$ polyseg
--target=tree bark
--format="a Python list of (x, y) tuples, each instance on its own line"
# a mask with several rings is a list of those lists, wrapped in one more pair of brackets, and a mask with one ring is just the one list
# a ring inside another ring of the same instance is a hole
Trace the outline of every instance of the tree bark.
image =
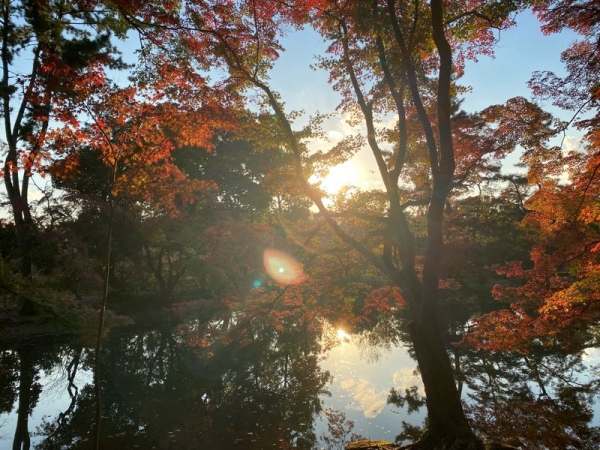
[(476, 449), (483, 448), (483, 444), (474, 434), (464, 414), (460, 397), (455, 381), (451, 363), (440, 333), (438, 314), (438, 286), (443, 249), (443, 217), (445, 204), (452, 185), (455, 163), (451, 127), (451, 89), (452, 57), (451, 48), (445, 36), (444, 29), (442, 0), (431, 0), (432, 35), (439, 54), (440, 66), (438, 76), (437, 111), (438, 143), (435, 161), (432, 161), (433, 188), (427, 216), (428, 241), (423, 272), (423, 294), (419, 314), (410, 326), (415, 352), (425, 388), (428, 414), (428, 427), (422, 442), (423, 448), (445, 448)]
[[(431, 449), (482, 449), (484, 444), (473, 433), (464, 414), (460, 397), (455, 383), (453, 370), (440, 332), (438, 316), (438, 285), (443, 249), (443, 217), (446, 201), (452, 186), (455, 165), (450, 118), (451, 114), (451, 102), (452, 50), (445, 36), (442, 0), (431, 0), (430, 5), (433, 38), (439, 57), (436, 130), (433, 125), (423, 102), (423, 92), (414, 63), (413, 33), (405, 39), (396, 15), (396, 1), (387, 0), (387, 14), (401, 58), (400, 62), (406, 79), (398, 80), (406, 84), (422, 127), (429, 158), (433, 187), (427, 217), (428, 242), (422, 280), (418, 277), (415, 265), (415, 243), (403, 206), (399, 204), (398, 181), (406, 150), (406, 141), (403, 137), (396, 152), (396, 166), (390, 171), (377, 142), (373, 124), (372, 106), (364, 97), (353, 67), (348, 46), (350, 33), (343, 19), (339, 19), (340, 45), (342, 49), (341, 63), (348, 76), (350, 86), (354, 91), (357, 103), (363, 113), (368, 131), (367, 141), (374, 154), (389, 202), (389, 223), (383, 255), (378, 255), (343, 229), (323, 203), (320, 195), (308, 182), (303, 168), (302, 149), (279, 100), (267, 84), (260, 80), (225, 36), (215, 32), (215, 36), (221, 43), (228, 63), (238, 75), (246, 79), (265, 94), (291, 150), (296, 177), (307, 195), (317, 207), (324, 220), (344, 243), (356, 250), (395, 285), (400, 286), (414, 317), (410, 330), (418, 363), (426, 391), (429, 426), (422, 440), (415, 444), (414, 448)], [(393, 78), (386, 59), (384, 42), (380, 39), (377, 49), (385, 80), (393, 95), (399, 113), (399, 136), (406, 136), (405, 113), (401, 95), (404, 91)], [(393, 245), (402, 253), (401, 267), (396, 267), (390, 256)], [(414, 15), (415, 26), (418, 17)]]

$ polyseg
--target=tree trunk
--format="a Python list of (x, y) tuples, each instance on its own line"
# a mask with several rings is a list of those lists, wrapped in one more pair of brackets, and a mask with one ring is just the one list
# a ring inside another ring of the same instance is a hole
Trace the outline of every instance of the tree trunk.
[(31, 232), (33, 228), (33, 224), (31, 220), (23, 220), (17, 227), (18, 239), (21, 259), (20, 272), (23, 276), (29, 277), (32, 272), (31, 245)]
[(411, 322), (410, 331), (425, 390), (428, 415), (428, 425), (425, 434), (420, 443), (422, 448), (445, 448), (475, 449), (484, 448), (482, 444), (472, 431), (464, 414), (461, 401), (454, 380), (454, 375), (450, 361), (437, 327), (429, 323), (423, 323)]
[(101, 373), (102, 355), (102, 342), (107, 301), (109, 290), (110, 273), (112, 254), (112, 245), (114, 226), (114, 213), (115, 205), (111, 195), (109, 202), (109, 213), (108, 232), (106, 248), (105, 273), (103, 291), (101, 300), (95, 352), (94, 375), (94, 390), (96, 403), (95, 418), (95, 438), (94, 449), (99, 450), (101, 447), (102, 403)]
[(437, 151), (432, 147), (429, 152), (434, 156), (430, 160), (433, 182), (433, 188), (428, 210), (427, 221), (428, 242), (423, 272), (423, 286), (420, 310), (410, 328), (417, 359), (425, 389), (428, 414), (428, 429), (417, 447), (431, 449), (483, 449), (483, 443), (475, 436), (466, 419), (454, 377), (452, 367), (441, 336), (438, 320), (438, 286), (443, 249), (443, 219), (445, 203), (452, 186), (452, 180), (455, 168), (455, 162), (451, 128), (451, 96), (452, 52), (444, 31), (442, 0), (431, 0), (432, 35), (438, 50), (440, 65), (438, 76), (437, 111), (438, 142)]
[(16, 164), (16, 159), (10, 155), (17, 154), (16, 149), (11, 149), (4, 166), (4, 181), (8, 197), (10, 202), (19, 248), (20, 264), (19, 271), (24, 276), (29, 277), (32, 271), (31, 248), (31, 236), (34, 229), (34, 224), (31, 216), (30, 207), (27, 200), (27, 192), (21, 192), (19, 185), (19, 178), (17, 173), (11, 173), (11, 164)]

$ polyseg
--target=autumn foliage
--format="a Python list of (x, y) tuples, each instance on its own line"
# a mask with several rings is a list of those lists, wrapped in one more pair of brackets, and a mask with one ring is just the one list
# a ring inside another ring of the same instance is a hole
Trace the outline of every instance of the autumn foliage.
[(568, 74), (561, 78), (550, 72), (536, 72), (530, 82), (533, 91), (539, 98), (552, 100), (555, 105), (572, 112), (575, 126), (585, 132), (580, 148), (568, 150), (549, 146), (543, 142), (554, 133), (560, 133), (567, 124), (552, 120), (551, 116), (538, 108), (537, 119), (525, 121), (528, 125), (539, 124), (529, 130), (511, 126), (512, 132), (529, 140), (522, 144), (527, 150), (521, 159), (528, 169), (528, 181), (537, 188), (524, 204), (528, 214), (523, 222), (535, 232), (536, 241), (531, 249), (529, 260), (508, 262), (494, 267), (495, 271), (507, 280), (494, 286), (493, 293), (495, 299), (508, 303), (510, 307), (484, 316), (478, 320), (475, 331), (464, 338), (464, 342), (474, 347), (497, 351), (512, 351), (526, 353), (539, 346), (572, 346), (585, 345), (585, 324), (597, 323), (600, 313), (598, 291), (600, 269), (598, 256), (599, 242), (597, 194), (600, 186), (599, 175), (600, 160), (598, 151), (596, 78), (598, 73), (597, 54), (591, 41), (597, 30), (598, 16), (592, 1), (578, 4), (569, 1), (547, 2), (536, 2), (534, 9), (544, 23), (542, 30), (547, 33), (553, 33), (569, 27), (581, 35), (582, 40), (573, 43), (562, 55)]
[[(324, 319), (359, 331), (386, 327), (390, 334), (409, 336), (425, 385), (430, 423), (420, 448), (482, 447), (482, 442), (469, 426), (448, 352), (443, 311), (454, 306), (469, 309), (462, 344), (481, 351), (527, 355), (540, 348), (579, 348), (587, 344), (586, 326), (600, 319), (600, 150), (598, 6), (593, 0), (467, 1), (196, 0), (163, 2), (130, 0), (61, 2), (35, 1), (3, 2), (0, 99), (6, 144), (2, 171), (12, 222), (2, 226), (2, 257), (10, 271), (32, 280), (34, 274), (50, 277), (80, 300), (98, 297), (100, 277), (104, 282), (101, 318), (107, 303), (150, 322), (147, 316), (167, 314), (179, 337), (197, 353), (209, 357), (234, 342), (247, 349), (257, 348), (260, 333), (275, 341), (287, 331), (315, 333)], [(535, 72), (529, 83), (534, 99), (518, 96), (479, 111), (463, 111), (460, 97), (469, 90), (460, 84), (468, 61), (493, 55), (499, 32), (515, 25), (515, 15), (529, 6), (541, 21), (544, 34), (572, 29), (581, 37), (561, 53), (566, 73)], [(284, 47), (284, 35), (306, 26), (328, 45), (313, 66), (326, 74), (340, 105), (309, 119), (289, 109), (269, 78)], [(327, 193), (313, 181), (360, 152), (372, 158), (373, 189)], [(354, 131), (329, 146), (325, 129), (333, 120), (342, 120)], [(131, 44), (135, 35), (137, 50), (130, 65), (118, 51), (122, 41)], [(582, 141), (567, 148), (563, 136), (575, 129)], [(557, 118), (544, 109), (544, 101), (570, 114)], [(32, 196), (32, 183), (45, 178), (51, 182)], [(514, 169), (507, 169), (507, 158), (520, 158)], [(100, 320), (97, 355), (104, 335)]]

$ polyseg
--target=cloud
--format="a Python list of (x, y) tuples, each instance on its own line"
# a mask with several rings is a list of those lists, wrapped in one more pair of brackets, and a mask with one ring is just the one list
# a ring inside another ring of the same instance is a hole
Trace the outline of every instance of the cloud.
[(344, 136), (352, 136), (357, 135), (366, 131), (366, 128), (363, 120), (357, 120), (356, 115), (349, 112), (346, 112), (342, 118), (337, 122), (337, 129), (341, 131)]
[(395, 128), (399, 117), (398, 114), (389, 114), (385, 116), (380, 120), (375, 120), (374, 122), (374, 126), (379, 129), (386, 129)]
[(340, 131), (336, 130), (329, 130), (327, 133), (328, 138), (335, 142), (340, 141), (344, 138), (344, 134)]
[(394, 386), (397, 391), (403, 392), (407, 389), (409, 389), (414, 386), (417, 386), (419, 395), (425, 396), (424, 386), (421, 378), (416, 369), (405, 368), (395, 372), (392, 378)]
[(586, 362), (594, 363), (598, 363), (600, 360), (600, 348), (586, 348), (582, 353), (582, 360)]
[(563, 156), (567, 156), (570, 152), (580, 150), (581, 148), (581, 138), (576, 136), (570, 135), (566, 135), (563, 141), (562, 148), (562, 152)]
[(388, 391), (381, 389), (376, 389), (364, 378), (359, 380), (346, 380), (339, 383), (342, 389), (349, 391), (349, 395), (352, 400), (346, 407), (353, 410), (362, 411), (366, 418), (373, 418), (380, 414), (387, 404)]

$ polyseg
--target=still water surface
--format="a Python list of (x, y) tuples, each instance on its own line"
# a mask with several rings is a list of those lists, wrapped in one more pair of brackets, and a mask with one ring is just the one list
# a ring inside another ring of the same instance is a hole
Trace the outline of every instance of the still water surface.
[[(283, 331), (260, 326), (244, 337), (209, 348), (189, 339), (194, 330), (159, 330), (111, 335), (106, 342), (100, 379), (103, 393), (102, 448), (221, 448), (262, 449), (270, 448), (339, 449), (352, 435), (394, 441), (406, 422), (407, 426), (422, 426), (426, 414), (422, 404), (423, 388), (408, 346), (397, 338), (384, 340), (362, 335), (348, 335), (324, 323), (323, 327), (300, 327)], [(600, 405), (598, 393), (598, 349), (589, 348), (582, 352), (528, 356), (483, 354), (459, 349), (451, 352), (470, 417), (478, 432), (487, 437), (513, 437), (522, 448), (594, 449), (600, 441)], [(25, 447), (28, 438), (33, 449), (92, 448), (95, 426), (93, 350), (69, 343), (7, 349), (0, 352), (0, 450)], [(29, 403), (30, 414), (16, 414), (22, 401)], [(16, 439), (23, 447), (13, 447)], [(398, 395), (389, 397), (393, 388)]]

